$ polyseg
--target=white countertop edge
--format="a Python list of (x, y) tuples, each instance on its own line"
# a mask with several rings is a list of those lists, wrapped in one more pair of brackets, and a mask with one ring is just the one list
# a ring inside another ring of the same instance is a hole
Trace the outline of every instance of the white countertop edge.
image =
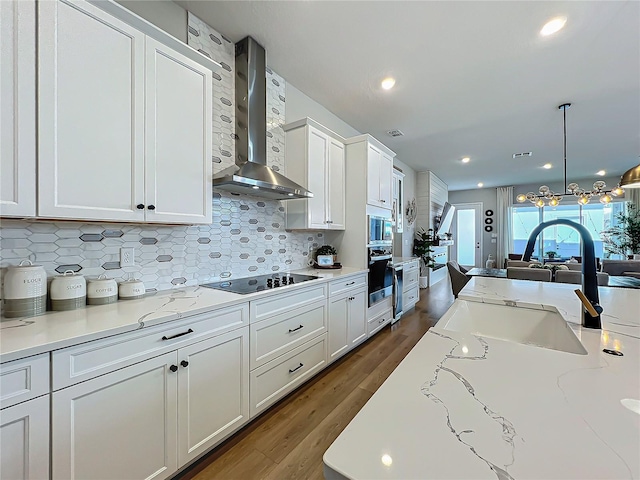
[[(320, 278), (293, 285), (283, 286), (277, 289), (241, 295), (198, 286), (177, 288), (157, 292), (138, 300), (123, 300), (110, 305), (93, 306), (66, 312), (48, 312), (44, 315), (11, 319), (3, 318), (0, 324), (0, 363), (7, 362), (87, 342), (191, 317), (200, 314), (274, 295), (290, 292), (313, 285), (329, 283), (334, 280), (365, 274), (369, 270), (348, 267), (344, 267), (340, 270), (302, 269), (289, 272), (273, 272), (278, 274), (295, 273), (319, 276)], [(38, 333), (49, 334), (55, 329), (54, 322), (65, 323), (75, 331), (66, 335), (61, 333), (57, 338), (43, 339), (39, 344), (37, 340)], [(188, 306), (169, 307), (177, 300), (192, 300)], [(32, 334), (33, 330), (28, 328), (35, 325), (40, 329)], [(121, 320), (130, 313), (130, 318)], [(68, 315), (76, 318), (67, 320)], [(104, 328), (99, 327), (104, 322)]]

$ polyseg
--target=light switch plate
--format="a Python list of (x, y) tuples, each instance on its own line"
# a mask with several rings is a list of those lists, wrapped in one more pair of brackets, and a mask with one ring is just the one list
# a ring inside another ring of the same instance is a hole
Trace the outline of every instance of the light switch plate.
[(120, 248), (120, 266), (122, 267), (127, 266), (131, 266), (135, 265), (134, 258), (134, 247), (128, 248)]

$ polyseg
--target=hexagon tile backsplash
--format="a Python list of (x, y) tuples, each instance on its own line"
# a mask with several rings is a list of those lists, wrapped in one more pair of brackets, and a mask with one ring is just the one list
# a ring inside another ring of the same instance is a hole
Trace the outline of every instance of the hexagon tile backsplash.
[[(311, 251), (324, 243), (323, 233), (286, 232), (284, 228), (284, 208), (280, 202), (216, 192), (213, 199), (214, 224), (201, 226), (176, 226), (125, 224), (104, 224), (73, 222), (33, 222), (3, 219), (0, 228), (1, 268), (16, 265), (25, 258), (43, 266), (50, 277), (69, 270), (89, 276), (105, 275), (122, 281), (131, 275), (143, 280), (147, 289), (163, 290), (185, 285), (190, 286), (232, 277), (242, 277), (307, 267)], [(120, 247), (134, 247), (135, 266), (120, 267)]]

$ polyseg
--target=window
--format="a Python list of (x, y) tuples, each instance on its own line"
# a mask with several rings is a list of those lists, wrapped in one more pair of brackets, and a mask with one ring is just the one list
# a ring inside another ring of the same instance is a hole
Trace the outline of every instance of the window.
[[(529, 237), (535, 227), (542, 221), (548, 221), (560, 218), (567, 219), (583, 225), (588, 229), (594, 241), (596, 257), (603, 258), (605, 254), (600, 232), (615, 224), (615, 216), (625, 209), (625, 202), (613, 202), (607, 205), (598, 203), (582, 206), (577, 204), (561, 205), (554, 208), (546, 207), (540, 209), (534, 206), (513, 206), (512, 211), (512, 231), (515, 254), (523, 254)], [(559, 257), (566, 259), (581, 255), (580, 237), (577, 231), (570, 227), (559, 225), (555, 225), (542, 231), (537, 240), (534, 250), (534, 255), (537, 256), (553, 250)]]

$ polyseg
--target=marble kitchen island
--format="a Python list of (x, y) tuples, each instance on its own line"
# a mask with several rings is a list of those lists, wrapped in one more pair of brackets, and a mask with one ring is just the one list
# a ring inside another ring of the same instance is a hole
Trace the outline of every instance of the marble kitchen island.
[[(626, 289), (600, 288), (603, 330), (588, 330), (580, 327), (580, 302), (572, 291), (578, 286), (476, 277), (467, 284), (459, 296), (460, 301), (504, 304), (508, 301), (520, 306), (553, 305), (567, 321), (588, 352), (582, 355), (445, 330), (436, 326), (426, 334), (324, 454), (325, 478), (376, 479), (615, 479), (640, 478), (640, 291)], [(625, 356), (612, 356), (601, 352), (605, 348), (621, 351)]]

